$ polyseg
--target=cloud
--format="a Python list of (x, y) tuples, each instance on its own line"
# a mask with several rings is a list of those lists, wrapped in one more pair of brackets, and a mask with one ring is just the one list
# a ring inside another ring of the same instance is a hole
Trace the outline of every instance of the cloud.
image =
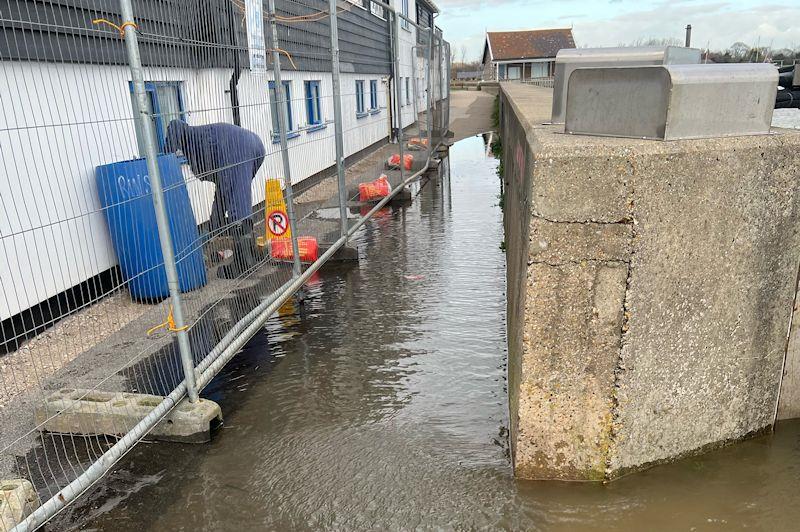
[(611, 46), (622, 43), (629, 43), (639, 39), (670, 37), (683, 38), (685, 25), (692, 24), (693, 44), (698, 47), (709, 47), (713, 49), (725, 49), (735, 42), (740, 41), (755, 45), (758, 41), (763, 46), (770, 44), (774, 47), (790, 47), (800, 43), (800, 6), (777, 5), (767, 6), (741, 7), (724, 2), (699, 5), (693, 4), (676, 5), (672, 2), (660, 4), (651, 9), (629, 12), (608, 19), (576, 24), (574, 34), (579, 45), (600, 46)]
[(652, 38), (674, 38), (683, 41), (685, 24), (693, 24), (693, 45), (701, 47), (709, 46), (713, 49), (724, 49), (738, 41), (776, 48), (800, 47), (800, 2), (773, 2), (768, 3), (757, 0), (713, 0), (709, 1), (687, 0), (638, 0), (634, 1), (612, 0), (605, 2), (586, 0), (537, 1), (507, 0), (437, 0), (442, 13), (436, 22), (445, 30), (445, 36), (458, 50), (463, 44), (468, 47), (471, 56), (480, 56), (485, 30), (504, 30), (573, 26), (577, 45), (610, 46)]

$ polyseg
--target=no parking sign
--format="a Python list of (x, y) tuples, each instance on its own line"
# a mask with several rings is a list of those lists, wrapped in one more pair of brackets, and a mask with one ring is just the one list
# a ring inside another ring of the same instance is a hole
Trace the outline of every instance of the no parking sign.
[(268, 214), (267, 219), (267, 226), (270, 234), (275, 237), (284, 237), (289, 229), (289, 226), (287, 214), (283, 211), (279, 210), (275, 210)]

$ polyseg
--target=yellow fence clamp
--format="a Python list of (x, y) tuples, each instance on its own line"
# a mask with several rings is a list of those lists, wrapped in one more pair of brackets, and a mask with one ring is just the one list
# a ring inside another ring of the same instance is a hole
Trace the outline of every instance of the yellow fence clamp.
[(185, 326), (178, 328), (176, 325), (174, 318), (172, 305), (170, 305), (168, 315), (165, 321), (160, 324), (153, 327), (148, 330), (146, 334), (149, 336), (156, 331), (165, 328), (171, 332), (178, 332), (187, 330), (189, 326)]

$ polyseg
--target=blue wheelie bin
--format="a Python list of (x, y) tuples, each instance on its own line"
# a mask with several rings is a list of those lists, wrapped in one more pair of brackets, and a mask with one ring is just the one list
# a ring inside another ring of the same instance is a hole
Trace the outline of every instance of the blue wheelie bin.
[[(96, 176), (99, 198), (104, 210), (112, 241), (124, 278), (128, 282), (131, 295), (135, 300), (158, 301), (168, 297), (169, 292), (160, 244), (146, 159), (136, 159), (96, 167)], [(178, 271), (179, 285), (183, 293), (206, 285), (206, 278), (201, 241), (185, 184), (176, 154), (160, 155), (158, 160)]]

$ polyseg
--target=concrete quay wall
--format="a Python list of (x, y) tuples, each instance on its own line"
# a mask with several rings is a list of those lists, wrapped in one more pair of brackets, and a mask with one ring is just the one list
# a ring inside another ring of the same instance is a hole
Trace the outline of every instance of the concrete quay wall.
[(800, 133), (782, 130), (768, 136), (665, 142), (564, 135), (562, 126), (542, 125), (550, 118), (551, 90), (507, 83), (501, 87), (501, 107), (508, 276), (509, 390), (512, 446), (516, 475), (530, 479), (608, 480), (631, 471), (737, 440), (770, 428), (775, 422), (780, 393), (782, 412), (800, 412), (800, 382), (783, 370), (800, 366), (800, 346), (787, 358), (787, 334), (795, 300), (800, 251)]

